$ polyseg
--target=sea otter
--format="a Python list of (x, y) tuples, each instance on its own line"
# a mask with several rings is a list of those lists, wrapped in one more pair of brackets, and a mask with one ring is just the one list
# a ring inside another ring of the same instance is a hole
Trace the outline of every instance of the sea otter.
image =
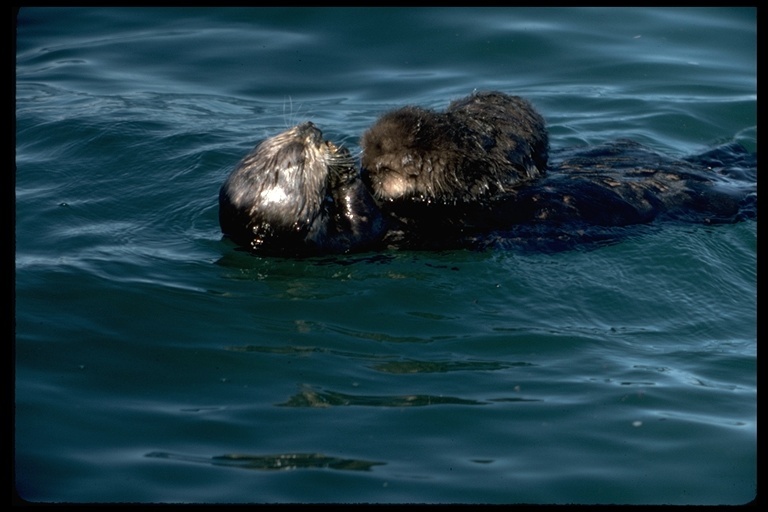
[(612, 236), (612, 228), (645, 223), (661, 218), (704, 223), (732, 222), (756, 216), (756, 156), (735, 143), (723, 146), (702, 155), (681, 159), (668, 158), (627, 139), (592, 147), (558, 151), (549, 161), (545, 122), (526, 100), (498, 92), (478, 93), (452, 103), (443, 114), (411, 106), (384, 115), (362, 137), (361, 169), (347, 151), (326, 140), (314, 124), (307, 122), (262, 142), (238, 164), (219, 191), (219, 221), (225, 236), (256, 253), (299, 256), (391, 248), (414, 249), (481, 248), (509, 241), (544, 247), (566, 245)]
[(414, 106), (407, 106), (385, 114), (362, 137), (362, 167), (366, 181), (378, 200), (408, 200), (414, 202), (462, 205), (475, 202), (510, 190), (535, 180), (543, 174), (547, 164), (548, 136), (544, 120), (527, 100), (497, 92), (476, 93), (451, 103), (445, 112), (437, 112)]
[(408, 106), (383, 115), (362, 137), (362, 177), (389, 223), (386, 239), (387, 245), (414, 248), (437, 248), (487, 245), (488, 241), (525, 236), (543, 239), (585, 238), (608, 227), (647, 223), (659, 217), (708, 223), (736, 221), (756, 214), (756, 157), (734, 143), (706, 154), (681, 160), (665, 157), (626, 139), (590, 148), (563, 150), (548, 161), (546, 128), (542, 119), (527, 101), (498, 92), (483, 92), (452, 102), (444, 113)]
[(304, 255), (346, 252), (370, 246), (381, 238), (385, 227), (380, 211), (359, 178), (359, 172), (349, 151), (323, 139), (321, 131), (311, 122), (306, 122), (262, 142), (235, 167), (219, 191), (219, 221), (223, 234), (238, 244), (258, 253), (285, 255)]

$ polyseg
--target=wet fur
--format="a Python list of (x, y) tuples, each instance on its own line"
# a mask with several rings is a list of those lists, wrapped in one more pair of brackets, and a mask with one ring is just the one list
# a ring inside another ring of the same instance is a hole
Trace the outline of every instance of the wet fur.
[(605, 228), (647, 223), (661, 217), (707, 223), (736, 221), (756, 211), (756, 180), (736, 181), (724, 175), (732, 166), (756, 169), (756, 160), (737, 145), (712, 151), (706, 162), (701, 156), (680, 160), (665, 157), (626, 139), (590, 148), (561, 151), (549, 166), (545, 123), (526, 100), (498, 92), (477, 93), (453, 102), (443, 113), (409, 106), (385, 114), (362, 136), (362, 176), (391, 225), (386, 238), (389, 246), (427, 249), (484, 245), (487, 240), (515, 236), (524, 231), (535, 237), (562, 237), (563, 233), (584, 234)]
[(548, 138), (544, 120), (525, 99), (496, 92), (483, 92), (455, 101), (443, 113), (410, 105), (383, 115), (361, 138), (363, 178), (378, 200), (403, 200), (427, 203), (461, 204), (471, 203), (492, 195), (511, 190), (538, 178), (544, 173), (547, 162)]
[(515, 190), (499, 194), (458, 208), (452, 205), (393, 200), (380, 203), (382, 210), (391, 222), (387, 237), (389, 246), (425, 249), (501, 246), (526, 246), (544, 249), (572, 247), (579, 244), (624, 236), (624, 227), (662, 220), (704, 224), (731, 223), (757, 217), (756, 156), (737, 144), (721, 146), (707, 153), (682, 159), (669, 158), (629, 140), (618, 141), (592, 147), (561, 150), (552, 155), (553, 161), (544, 177)]
[(257, 254), (311, 255), (385, 248), (426, 249), (526, 245), (560, 247), (613, 236), (616, 228), (666, 219), (711, 224), (757, 218), (756, 155), (733, 143), (700, 155), (682, 159), (668, 158), (629, 140), (556, 152), (548, 165), (548, 142), (544, 121), (525, 100), (500, 93), (478, 93), (452, 103), (444, 114), (409, 106), (384, 115), (363, 137), (362, 169), (360, 173), (348, 151), (323, 139), (319, 129), (307, 122), (263, 142), (239, 163), (220, 189), (219, 218), (224, 235)]
[(255, 252), (294, 255), (343, 252), (362, 247), (378, 237), (383, 226), (379, 211), (361, 181), (354, 161), (346, 149), (340, 148), (323, 139), (321, 131), (308, 121), (262, 142), (236, 166), (220, 189), (219, 198), (219, 219), (222, 232), (236, 243)]

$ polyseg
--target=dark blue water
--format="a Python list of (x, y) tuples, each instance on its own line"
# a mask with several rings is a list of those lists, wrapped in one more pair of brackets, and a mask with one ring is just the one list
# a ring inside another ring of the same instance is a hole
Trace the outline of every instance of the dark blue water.
[(357, 152), (359, 136), (383, 111), (410, 103), (439, 108), (475, 89), (497, 89), (529, 98), (547, 119), (553, 148), (630, 138), (677, 157), (735, 140), (756, 151), (756, 11), (752, 9), (22, 9), (18, 15), (16, 59), (16, 194), (15, 487), (22, 499), (37, 502), (373, 502), (731, 504), (748, 502), (756, 495), (756, 221), (717, 226), (667, 224), (638, 228), (616, 243), (556, 253), (525, 251), (382, 252), (324, 259), (290, 260), (247, 256), (220, 239), (216, 194), (228, 171), (260, 140), (306, 119), (317, 123), (329, 138)]

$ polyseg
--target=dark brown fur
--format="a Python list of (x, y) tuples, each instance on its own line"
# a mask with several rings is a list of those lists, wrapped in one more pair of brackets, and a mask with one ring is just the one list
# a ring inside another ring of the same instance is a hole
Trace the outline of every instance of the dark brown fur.
[(547, 168), (547, 133), (543, 120), (524, 99), (495, 92), (474, 94), (451, 103), (444, 113), (408, 106), (383, 115), (363, 136), (362, 176), (390, 223), (386, 241), (393, 246), (431, 248), (483, 245), (487, 240), (518, 236), (522, 231), (533, 237), (561, 237), (565, 234), (590, 234), (605, 228), (647, 223), (659, 217), (709, 223), (733, 221), (756, 214), (755, 180), (737, 181), (723, 175), (740, 166), (755, 170), (755, 158), (736, 145), (712, 151), (717, 157), (705, 162), (700, 156), (677, 161), (626, 140), (585, 149), (565, 151)]
[(472, 203), (513, 189), (540, 177), (546, 168), (548, 141), (544, 120), (525, 99), (496, 92), (474, 94), (451, 103), (444, 113), (413, 106), (405, 107), (383, 115), (364, 135), (361, 140), (363, 177), (378, 200), (406, 200), (415, 202), (453, 204)]
[(219, 191), (219, 221), (225, 235), (253, 252), (286, 255), (337, 253), (385, 247), (431, 249), (519, 244), (541, 247), (569, 245), (613, 237), (617, 229), (662, 218), (704, 223), (732, 222), (757, 216), (756, 155), (733, 143), (700, 155), (682, 159), (668, 158), (629, 140), (557, 152), (547, 169), (548, 141), (544, 121), (525, 100), (500, 93), (481, 93), (453, 102), (443, 114), (411, 106), (386, 114), (363, 136), (362, 177), (348, 151), (324, 140), (319, 129), (307, 122), (261, 143), (236, 167)]

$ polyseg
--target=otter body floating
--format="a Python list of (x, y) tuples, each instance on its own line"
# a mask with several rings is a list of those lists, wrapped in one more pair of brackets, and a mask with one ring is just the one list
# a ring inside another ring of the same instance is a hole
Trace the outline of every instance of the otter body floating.
[(451, 103), (444, 113), (408, 106), (383, 115), (361, 138), (362, 153), (360, 169), (345, 149), (323, 139), (321, 131), (308, 121), (261, 143), (239, 163), (219, 190), (219, 219), (223, 234), (257, 254), (304, 255), (339, 253), (381, 248), (434, 249), (496, 245), (497, 241), (552, 240), (590, 240), (590, 233), (606, 233), (605, 229), (652, 222), (658, 218), (701, 223), (733, 222), (757, 216), (756, 155), (733, 143), (700, 155), (681, 159), (668, 158), (629, 140), (548, 154), (548, 137), (543, 119), (525, 99), (497, 92), (477, 93)]

